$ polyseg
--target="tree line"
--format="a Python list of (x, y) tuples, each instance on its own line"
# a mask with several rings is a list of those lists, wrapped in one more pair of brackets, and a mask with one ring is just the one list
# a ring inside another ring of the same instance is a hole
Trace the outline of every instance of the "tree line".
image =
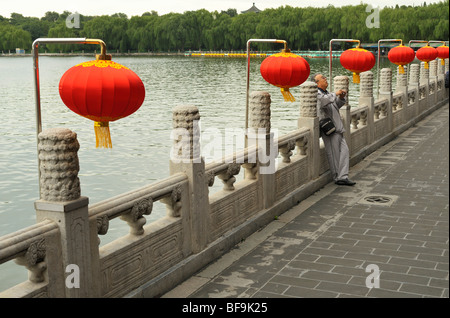
[[(61, 14), (54, 12), (47, 12), (44, 17), (25, 17), (18, 13), (12, 13), (10, 18), (0, 16), (0, 51), (6, 52), (21, 48), (29, 51), (34, 40), (40, 37), (81, 37), (103, 39), (109, 52), (148, 52), (207, 51), (234, 51), (245, 50), (248, 39), (254, 38), (269, 39), (273, 38), (286, 40), (292, 50), (327, 50), (330, 39), (357, 39), (364, 43), (375, 43), (380, 39), (402, 39), (406, 44), (410, 40), (449, 40), (449, 0), (445, 0), (439, 3), (416, 6), (399, 6), (368, 10), (366, 4), (338, 7), (330, 6), (319, 8), (286, 6), (273, 9), (266, 9), (258, 13), (253, 12), (240, 14), (234, 9), (210, 12), (205, 9), (160, 15), (154, 11), (146, 12), (141, 15), (128, 18), (126, 14), (118, 13), (113, 15), (93, 16), (78, 15), (79, 20), (71, 20), (73, 13), (66, 11)], [(49, 52), (92, 51), (96, 48), (88, 45), (47, 44), (43, 49)], [(255, 43), (254, 49), (270, 50), (272, 45), (265, 43)]]

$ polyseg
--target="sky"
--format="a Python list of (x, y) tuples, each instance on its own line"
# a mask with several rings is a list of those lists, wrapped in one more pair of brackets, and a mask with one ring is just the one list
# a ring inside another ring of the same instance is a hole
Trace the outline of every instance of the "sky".
[(229, 9), (236, 9), (238, 13), (248, 9), (255, 3), (256, 7), (261, 10), (289, 5), (293, 7), (306, 7), (310, 6), (319, 7), (324, 7), (331, 5), (338, 7), (348, 5), (369, 4), (373, 7), (379, 7), (380, 9), (386, 6), (405, 5), (420, 6), (424, 1), (428, 4), (440, 2), (444, 0), (328, 0), (317, 1), (313, 0), (250, 0), (248, 1), (238, 0), (153, 0), (73, 0), (69, 1), (65, 0), (0, 0), (0, 15), (7, 18), (11, 17), (11, 13), (18, 13), (28, 17), (35, 17), (42, 18), (48, 10), (60, 13), (67, 11), (89, 16), (104, 15), (111, 15), (115, 13), (125, 13), (129, 18), (147, 12), (156, 11), (160, 16), (171, 12), (182, 13), (186, 11), (193, 11), (204, 9), (211, 12), (216, 11), (225, 11)]

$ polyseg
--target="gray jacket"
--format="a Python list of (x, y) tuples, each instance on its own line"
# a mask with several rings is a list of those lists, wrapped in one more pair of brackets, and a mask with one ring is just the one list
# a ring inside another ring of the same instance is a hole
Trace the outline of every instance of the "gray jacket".
[(325, 92), (319, 88), (317, 99), (317, 111), (319, 119), (325, 118), (326, 117), (330, 117), (333, 121), (335, 125), (337, 133), (344, 133), (345, 131), (343, 123), (340, 116), (339, 109), (346, 104), (347, 98), (342, 99), (335, 94), (336, 93)]

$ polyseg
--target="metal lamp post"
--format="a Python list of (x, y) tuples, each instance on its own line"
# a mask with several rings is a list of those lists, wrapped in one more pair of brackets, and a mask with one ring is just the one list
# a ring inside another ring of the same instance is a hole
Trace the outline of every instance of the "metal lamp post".
[[(101, 47), (101, 51), (100, 55), (97, 55), (97, 59), (110, 59), (111, 57), (106, 54), (106, 45), (103, 41), (99, 39), (77, 38), (38, 38), (33, 42), (32, 47), (33, 63), (34, 73), (35, 93), (36, 105), (35, 103), (36, 115), (36, 129), (37, 145), (38, 143), (38, 136), (42, 129), (41, 104), (40, 88), (39, 73), (39, 44), (99, 44)], [(38, 157), (38, 180), (40, 180), (40, 163), (39, 154)], [(39, 195), (40, 193), (40, 181), (39, 182)]]

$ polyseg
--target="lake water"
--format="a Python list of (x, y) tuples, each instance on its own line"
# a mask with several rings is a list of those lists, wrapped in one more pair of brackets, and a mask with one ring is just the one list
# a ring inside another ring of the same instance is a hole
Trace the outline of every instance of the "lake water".
[[(70, 111), (60, 99), (58, 89), (59, 80), (66, 70), (79, 63), (94, 59), (89, 57), (39, 57), (41, 93), (42, 123), (43, 128), (65, 127), (77, 133), (80, 146), (79, 150), (81, 194), (88, 197), (91, 204), (149, 184), (169, 175), (170, 137), (172, 126), (172, 108), (179, 105), (194, 105), (198, 107), (201, 115), (201, 130), (216, 129), (223, 131), (230, 128), (245, 129), (246, 58), (162, 57), (117, 57), (113, 56), (113, 60), (130, 68), (142, 79), (146, 90), (145, 100), (140, 109), (129, 117), (110, 123), (113, 149), (96, 149), (93, 122)], [(31, 57), (0, 57), (0, 110), (3, 119), (0, 128), (0, 236), (10, 233), (36, 223), (34, 202), (39, 196), (36, 139), (36, 123), (33, 61)], [(299, 87), (290, 89), (298, 102), (284, 102), (279, 89), (265, 82), (258, 70), (263, 59), (251, 58), (250, 91), (264, 90), (271, 94), (272, 129), (278, 129), (278, 133), (282, 134), (297, 128)], [(24, 267), (9, 262), (0, 266), (0, 291), (27, 279), (27, 272)], [(129, 231), (125, 222), (112, 221), (107, 235), (101, 238), (103, 244)], [(308, 60), (312, 74), (318, 72), (328, 75), (329, 60), (317, 58)], [(341, 67), (338, 60), (333, 59), (333, 76), (347, 75), (351, 78), (351, 73)], [(360, 88), (351, 82), (350, 91), (350, 105), (356, 106)], [(162, 204), (156, 205), (147, 222), (164, 215), (165, 209)], [(383, 60), (380, 67), (396, 68), (387, 60)], [(206, 162), (215, 159), (206, 155)], [(376, 79), (376, 65), (373, 70)]]

